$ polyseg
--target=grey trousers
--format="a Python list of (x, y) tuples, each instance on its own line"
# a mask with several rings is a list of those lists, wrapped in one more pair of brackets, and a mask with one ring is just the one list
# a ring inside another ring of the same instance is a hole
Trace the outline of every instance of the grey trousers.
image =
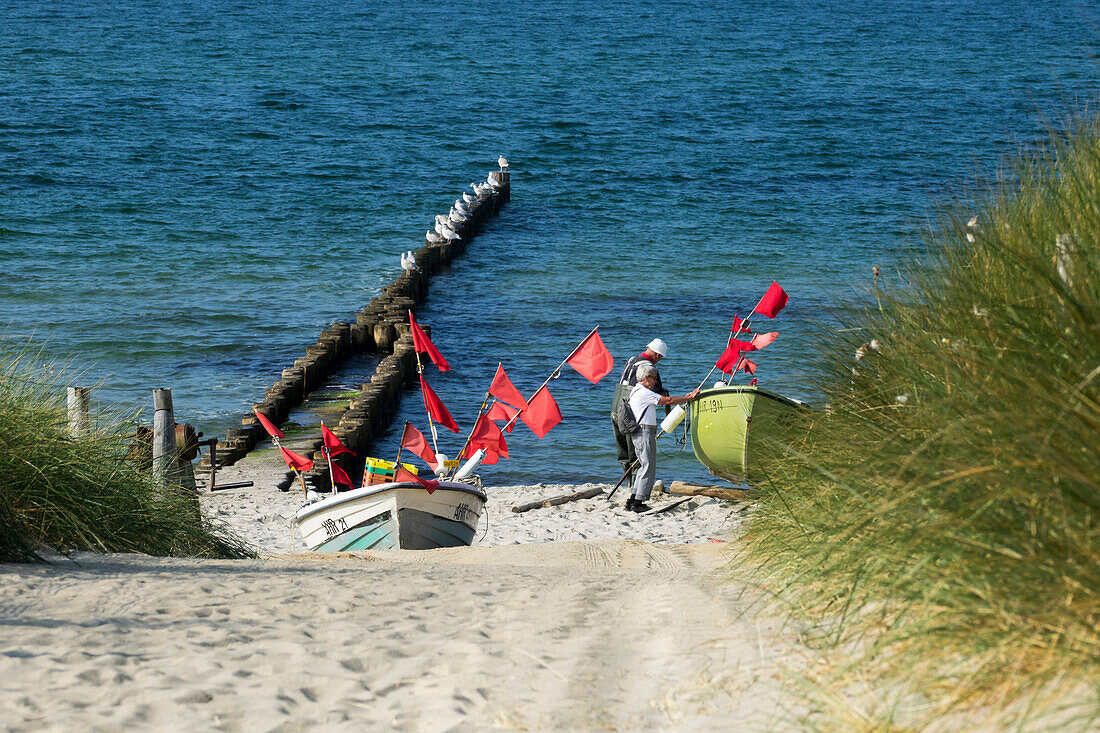
[(632, 489), (635, 500), (643, 502), (649, 500), (655, 479), (656, 442), (657, 426), (643, 426), (631, 437), (639, 462)]

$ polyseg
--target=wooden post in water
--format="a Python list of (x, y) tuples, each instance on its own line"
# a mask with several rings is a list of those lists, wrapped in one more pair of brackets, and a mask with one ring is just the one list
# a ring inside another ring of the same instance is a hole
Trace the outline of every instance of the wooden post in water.
[(70, 433), (74, 436), (82, 435), (87, 433), (90, 425), (90, 388), (84, 387), (67, 387), (67, 404)]
[(171, 389), (153, 389), (154, 402), (153, 439), (153, 470), (161, 489), (167, 489), (175, 482), (177, 470), (176, 462), (176, 434)]

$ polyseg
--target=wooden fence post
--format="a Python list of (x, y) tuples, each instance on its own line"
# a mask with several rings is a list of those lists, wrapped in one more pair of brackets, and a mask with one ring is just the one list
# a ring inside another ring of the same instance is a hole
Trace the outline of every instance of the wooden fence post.
[(90, 424), (90, 388), (84, 387), (67, 387), (67, 403), (69, 426), (70, 433), (75, 436), (83, 435), (88, 432)]
[(1063, 281), (1067, 288), (1073, 288), (1073, 256), (1076, 250), (1075, 244), (1070, 234), (1064, 233), (1056, 236), (1055, 247), (1055, 262), (1057, 271), (1059, 276)]
[(153, 389), (154, 398), (153, 445), (153, 471), (161, 488), (166, 489), (175, 483), (178, 470), (176, 455), (176, 435), (171, 389)]

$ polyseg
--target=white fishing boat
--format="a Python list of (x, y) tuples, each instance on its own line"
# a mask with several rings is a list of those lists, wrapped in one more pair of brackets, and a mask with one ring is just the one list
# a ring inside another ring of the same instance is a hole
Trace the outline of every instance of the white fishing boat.
[(295, 516), (294, 524), (310, 549), (316, 551), (346, 551), (376, 549), (405, 549), (418, 550), (468, 545), (473, 541), (487, 498), (483, 490), (467, 483), (444, 481), (431, 493), (418, 483), (400, 481), (365, 486), (351, 491), (339, 493), (302, 507)]

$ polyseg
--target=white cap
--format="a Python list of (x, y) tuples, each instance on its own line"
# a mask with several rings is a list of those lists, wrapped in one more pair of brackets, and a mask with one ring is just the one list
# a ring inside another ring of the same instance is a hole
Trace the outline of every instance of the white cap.
[(661, 356), (666, 356), (668, 348), (666, 343), (661, 338), (654, 338), (647, 346), (648, 349)]

